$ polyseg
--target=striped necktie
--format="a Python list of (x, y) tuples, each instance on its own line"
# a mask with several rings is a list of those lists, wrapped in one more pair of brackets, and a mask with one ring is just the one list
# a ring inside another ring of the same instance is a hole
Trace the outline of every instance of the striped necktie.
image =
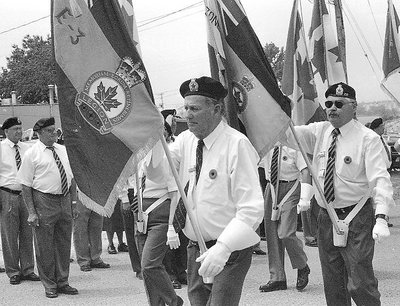
[[(183, 202), (182, 198), (181, 198), (178, 203), (174, 216), (173, 223), (174, 228), (176, 233), (178, 233), (185, 227), (187, 210)], [(188, 181), (184, 189), (185, 194), (187, 194), (189, 185), (189, 183)]]
[(61, 161), (53, 146), (48, 146), (47, 149), (51, 150), (53, 154), (53, 156), (55, 160), (60, 173), (61, 179), (61, 187), (62, 193), (65, 197), (67, 195), (69, 190), (68, 185), (67, 177), (65, 171), (65, 170)]
[(19, 151), (19, 147), (16, 143), (14, 146), (16, 152), (15, 157), (17, 168), (19, 171), (21, 164), (21, 157)]
[(332, 140), (330, 146), (328, 150), (328, 159), (327, 163), (326, 170), (324, 185), (324, 194), (327, 202), (329, 203), (333, 201), (334, 201), (335, 197), (334, 190), (334, 172), (335, 168), (336, 148), (336, 143), (337, 137), (340, 133), (339, 129), (335, 128), (332, 132)]
[(276, 190), (278, 180), (279, 164), (280, 148), (279, 146), (275, 146), (273, 152), (271, 161), (270, 172), (270, 180), (272, 185), (275, 189)]
[(145, 188), (146, 175), (143, 175), (141, 178), (141, 183), (139, 192), (136, 192), (135, 196), (133, 198), (131, 205), (131, 209), (133, 213), (137, 213), (138, 211), (138, 193), (142, 197), (143, 192)]
[(383, 138), (382, 139), (382, 135), (380, 138), (383, 145), (385, 149), (387, 155), (390, 162), (392, 161), (391, 157), (391, 153), (390, 153), (388, 148)]

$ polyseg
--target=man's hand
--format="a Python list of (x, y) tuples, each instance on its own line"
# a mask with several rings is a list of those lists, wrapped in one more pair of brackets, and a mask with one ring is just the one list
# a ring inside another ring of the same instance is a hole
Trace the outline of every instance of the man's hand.
[(310, 209), (310, 201), (306, 201), (302, 199), (300, 199), (297, 205), (297, 214), (298, 214), (303, 211), (308, 211), (306, 210)]
[(39, 226), (39, 218), (37, 214), (35, 213), (29, 213), (27, 221), (30, 226), (35, 226), (33, 227)]
[(169, 245), (170, 249), (177, 249), (180, 245), (179, 235), (176, 233), (174, 228), (173, 225), (169, 225), (168, 228), (167, 236), (167, 240), (166, 244)]
[(195, 260), (202, 263), (198, 272), (203, 278), (213, 277), (220, 273), (223, 269), (228, 259), (231, 254), (231, 252), (226, 245), (221, 242), (216, 241), (218, 242)]
[(376, 221), (376, 223), (374, 227), (372, 232), (372, 236), (375, 241), (380, 242), (382, 239), (390, 236), (390, 232), (388, 226), (387, 221), (382, 218), (377, 218)]

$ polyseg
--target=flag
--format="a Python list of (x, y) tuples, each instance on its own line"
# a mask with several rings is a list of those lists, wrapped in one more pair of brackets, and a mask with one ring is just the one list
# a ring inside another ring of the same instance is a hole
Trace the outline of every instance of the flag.
[(61, 123), (65, 137), (65, 142), (71, 167), (79, 190), (79, 197), (86, 206), (100, 214), (110, 216), (113, 211), (117, 198), (129, 175), (133, 174), (139, 161), (143, 158), (159, 139), (163, 128), (163, 119), (154, 104), (147, 72), (125, 25), (120, 7), (117, 0), (96, 0), (90, 10), (84, 0), (52, 0), (52, 31), (57, 73)]
[(312, 65), (314, 78), (320, 103), (325, 100), (324, 94), (329, 86), (339, 82), (346, 82), (342, 59), (341, 59), (337, 40), (335, 36), (328, 11), (324, 0), (315, 0), (314, 3), (310, 30), (309, 35), (310, 43), (309, 41), (310, 58)]
[(400, 49), (399, 28), (400, 22), (395, 8), (391, 0), (388, 0), (388, 7), (386, 25), (385, 41), (384, 48), (382, 65), (382, 69), (384, 74), (384, 78), (381, 83), (382, 89), (392, 98), (398, 102), (400, 101), (400, 66), (399, 53)]
[(295, 125), (300, 125), (307, 124), (311, 122), (326, 120), (326, 114), (319, 103), (317, 92), (315, 87), (311, 64), (308, 57), (307, 44), (303, 25), (299, 11), (299, 0), (295, 0), (293, 5), (287, 38), (284, 63), (282, 81), (282, 92), (292, 100), (292, 119)]
[(246, 16), (243, 8), (239, 0), (205, 0), (205, 12), (207, 24), (209, 53), (212, 77), (219, 79), (228, 89), (228, 96), (226, 101), (228, 123), (235, 128), (242, 126), (245, 130), (247, 136), (261, 157), (265, 155), (279, 139), (280, 134), (287, 130), (290, 119), (290, 104), (279, 88), (277, 81), (261, 45)]
[(141, 52), (139, 42), (139, 38), (134, 11), (132, 0), (118, 0), (119, 3), (122, 11), (122, 15), (124, 20), (130, 36), (133, 40), (133, 42), (140, 56)]

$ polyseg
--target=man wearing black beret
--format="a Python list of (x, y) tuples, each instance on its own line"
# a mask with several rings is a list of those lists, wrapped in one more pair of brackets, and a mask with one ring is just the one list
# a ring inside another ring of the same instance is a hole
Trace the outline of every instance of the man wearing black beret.
[[(295, 127), (296, 132), (307, 153), (313, 156), (313, 167), (316, 177), (324, 191), (324, 195), (315, 192), (316, 200), (321, 207), (318, 219), (318, 246), (324, 284), (324, 289), (327, 305), (351, 305), (351, 298), (358, 305), (380, 305), (380, 294), (378, 290), (378, 282), (375, 277), (372, 264), (375, 241), (380, 241), (390, 235), (387, 222), (387, 217), (390, 207), (394, 205), (393, 196), (393, 189), (383, 156), (385, 153), (379, 136), (355, 119), (357, 105), (355, 89), (344, 83), (338, 83), (329, 87), (325, 94), (326, 99), (325, 106), (329, 121), (312, 123), (308, 125)], [(336, 232), (331, 219), (322, 200), (322, 195), (334, 210), (332, 217), (340, 229), (340, 233)], [(293, 134), (287, 132), (288, 142), (293, 148), (297, 147)], [(373, 201), (376, 205), (375, 214), (373, 208)]]
[(383, 135), (385, 130), (385, 126), (382, 118), (375, 118), (371, 123), (369, 127), (371, 129), (375, 132), (380, 136), (380, 139), (385, 150), (383, 155), (387, 169), (389, 169), (391, 165), (392, 161), (391, 156), (391, 150), (390, 148), (385, 141), (382, 136)]
[[(207, 252), (201, 254), (191, 220), (186, 217), (185, 208), (179, 203), (175, 214), (174, 227), (178, 233), (181, 228), (189, 240), (188, 251), (188, 294), (191, 305), (239, 305), (243, 283), (251, 263), (252, 246), (260, 240), (255, 232), (263, 217), (263, 197), (259, 185), (257, 163), (259, 159), (258, 154), (246, 136), (229, 126), (223, 118), (224, 110), (224, 101), (227, 91), (220, 82), (208, 77), (200, 77), (185, 81), (179, 89), (184, 100), (185, 116), (189, 130), (182, 132), (170, 146), (172, 157), (178, 166), (181, 179), (187, 190), (188, 204), (196, 217), (199, 228), (208, 248)], [(203, 279), (209, 283), (213, 277), (212, 285), (204, 284)]]
[(18, 180), (22, 185), (22, 194), (29, 211), (28, 222), (33, 228), (35, 236), (35, 250), (39, 275), (45, 290), (46, 297), (51, 298), (57, 297), (59, 293), (73, 295), (78, 294), (78, 290), (70, 286), (68, 282), (71, 246), (72, 222), (73, 216), (76, 217), (76, 208), (77, 200), (76, 188), (65, 147), (56, 143), (57, 139), (57, 133), (55, 127), (55, 119), (51, 117), (38, 120), (32, 129), (39, 134), (39, 139), (26, 153), (17, 176)]
[(6, 137), (1, 143), (1, 161), (2, 165), (0, 168), (0, 202), (2, 206), (1, 213), (1, 235), (3, 250), (3, 255), (6, 271), (10, 284), (15, 285), (20, 284), (21, 280), (39, 281), (40, 279), (34, 272), (33, 237), (31, 227), (27, 224), (28, 212), (21, 194), (22, 186), (17, 181), (17, 173), (26, 152), (29, 147), (27, 144), (20, 141), (22, 134), (22, 124), (18, 117), (12, 117), (5, 120), (1, 128), (4, 130)]

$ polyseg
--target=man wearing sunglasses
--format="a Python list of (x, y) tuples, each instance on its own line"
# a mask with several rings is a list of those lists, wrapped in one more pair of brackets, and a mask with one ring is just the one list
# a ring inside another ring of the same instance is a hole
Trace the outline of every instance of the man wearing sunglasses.
[[(329, 122), (318, 122), (296, 127), (296, 132), (306, 152), (313, 155), (312, 166), (317, 180), (324, 191), (323, 195), (316, 191), (316, 200), (321, 207), (318, 219), (318, 245), (324, 283), (324, 288), (327, 305), (351, 305), (351, 298), (358, 305), (380, 305), (380, 294), (378, 290), (378, 282), (374, 275), (372, 264), (375, 242), (390, 235), (387, 223), (387, 217), (390, 206), (394, 205), (393, 196), (393, 189), (384, 159), (384, 149), (378, 135), (363, 125), (355, 119), (357, 105), (355, 89), (344, 83), (338, 83), (329, 87), (325, 94), (327, 99), (325, 103), (327, 115)], [(339, 220), (344, 220), (344, 228), (348, 228), (347, 242), (344, 238), (342, 243), (337, 243), (336, 238), (345, 236), (336, 234), (325, 206), (322, 201), (323, 196), (333, 208)], [(287, 133), (289, 146), (297, 147), (292, 133)], [(372, 201), (376, 204), (374, 216)]]

